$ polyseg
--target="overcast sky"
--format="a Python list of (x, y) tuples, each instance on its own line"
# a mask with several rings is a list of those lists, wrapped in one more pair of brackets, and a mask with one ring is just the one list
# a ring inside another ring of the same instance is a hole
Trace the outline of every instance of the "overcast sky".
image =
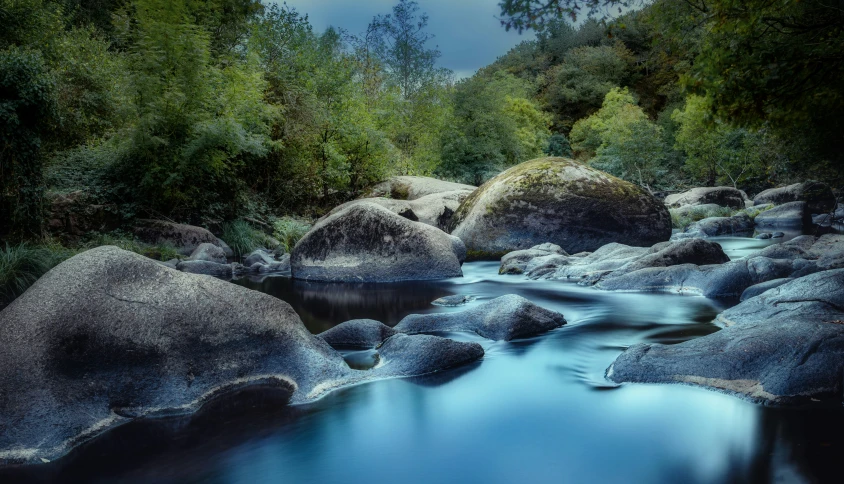
[[(428, 32), (436, 36), (429, 42), (441, 50), (440, 66), (453, 70), (457, 79), (470, 76), (478, 69), (489, 64), (521, 41), (533, 38), (533, 33), (519, 34), (515, 32), (506, 32), (497, 19), (499, 13), (498, 0), (417, 0), (421, 11), (429, 15)], [(397, 0), (287, 0), (287, 4), (294, 7), (301, 13), (307, 13), (315, 31), (321, 32), (330, 26), (342, 28), (354, 34), (362, 33), (375, 15), (390, 13)]]

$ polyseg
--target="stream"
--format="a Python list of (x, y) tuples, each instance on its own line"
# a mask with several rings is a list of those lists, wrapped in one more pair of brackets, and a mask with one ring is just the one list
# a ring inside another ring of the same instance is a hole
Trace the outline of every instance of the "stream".
[[(467, 294), (478, 297), (470, 306), (504, 294), (518, 294), (540, 305), (563, 313), (569, 324), (538, 337), (510, 342), (493, 342), (470, 334), (444, 334), (452, 338), (481, 343), (486, 353), (480, 363), (422, 377), (378, 381), (340, 389), (311, 404), (290, 407), (277, 404), (268, 396), (253, 395), (189, 417), (132, 422), (89, 442), (56, 463), (23, 469), (9, 477), (39, 481), (135, 482), (292, 483), (403, 483), (480, 482), (491, 483), (610, 482), (627, 483), (840, 482), (840, 458), (844, 453), (844, 409), (778, 409), (757, 405), (717, 392), (683, 385), (615, 385), (604, 379), (604, 372), (624, 348), (640, 342), (678, 343), (719, 330), (711, 321), (721, 311), (737, 302), (667, 294), (608, 293), (562, 281), (531, 281), (521, 276), (500, 276), (497, 262), (474, 262), (463, 265), (464, 277), (440, 281), (381, 284), (342, 284), (310, 283), (279, 276), (236, 280), (237, 284), (276, 296), (290, 303), (313, 334), (353, 318), (373, 318), (392, 326), (407, 314), (465, 309), (432, 306), (430, 301), (446, 295)], [(738, 258), (778, 240), (717, 238), (731, 258)], [(346, 352), (347, 360), (358, 365), (370, 356), (367, 352)]]

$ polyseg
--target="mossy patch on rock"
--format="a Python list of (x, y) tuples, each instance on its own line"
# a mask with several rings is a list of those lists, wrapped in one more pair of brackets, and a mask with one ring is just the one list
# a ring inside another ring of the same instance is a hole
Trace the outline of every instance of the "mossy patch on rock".
[(450, 226), (452, 233), (463, 240), (471, 254), (496, 254), (530, 247), (543, 242), (551, 242), (559, 245), (569, 252), (593, 250), (609, 242), (618, 242), (634, 245), (649, 245), (669, 238), (671, 231), (670, 215), (664, 205), (641, 188), (571, 159), (547, 157), (529, 161), (508, 169), (481, 186), (460, 205), (452, 218)]

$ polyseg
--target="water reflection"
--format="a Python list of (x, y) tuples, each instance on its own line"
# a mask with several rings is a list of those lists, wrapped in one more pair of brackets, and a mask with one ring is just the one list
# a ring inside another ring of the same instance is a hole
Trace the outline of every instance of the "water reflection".
[[(394, 324), (407, 313), (462, 310), (429, 305), (437, 297), (458, 293), (480, 296), (470, 306), (501, 294), (516, 293), (565, 314), (570, 324), (539, 337), (516, 342), (492, 342), (473, 335), (449, 333), (449, 337), (481, 342), (487, 353), (482, 361), (463, 368), (412, 379), (382, 381), (346, 388), (307, 406), (287, 407), (254, 399), (187, 418), (134, 423), (113, 431), (58, 462), (5, 475), (17, 479), (149, 482), (273, 482), (362, 483), (377, 480), (408, 483), (453, 482), (684, 482), (698, 483), (794, 481), (839, 482), (837, 462), (844, 448), (844, 413), (839, 409), (787, 410), (763, 408), (720, 393), (678, 385), (612, 385), (604, 377), (604, 371), (625, 347), (643, 341), (676, 343), (718, 330), (710, 321), (728, 304), (700, 297), (659, 294), (605, 293), (571, 283), (530, 281), (518, 276), (498, 276), (496, 263), (470, 263), (463, 268), (466, 277), (440, 282), (372, 285), (305, 284), (278, 277), (237, 283), (273, 294), (291, 303), (314, 333), (351, 318), (367, 317)], [(366, 352), (351, 356), (365, 362)]]

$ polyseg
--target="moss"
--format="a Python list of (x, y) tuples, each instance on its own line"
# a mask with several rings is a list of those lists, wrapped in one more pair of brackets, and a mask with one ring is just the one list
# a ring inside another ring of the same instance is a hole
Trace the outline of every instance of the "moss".
[(397, 200), (407, 200), (409, 196), (409, 186), (401, 183), (394, 183), (391, 188), (390, 197)]

